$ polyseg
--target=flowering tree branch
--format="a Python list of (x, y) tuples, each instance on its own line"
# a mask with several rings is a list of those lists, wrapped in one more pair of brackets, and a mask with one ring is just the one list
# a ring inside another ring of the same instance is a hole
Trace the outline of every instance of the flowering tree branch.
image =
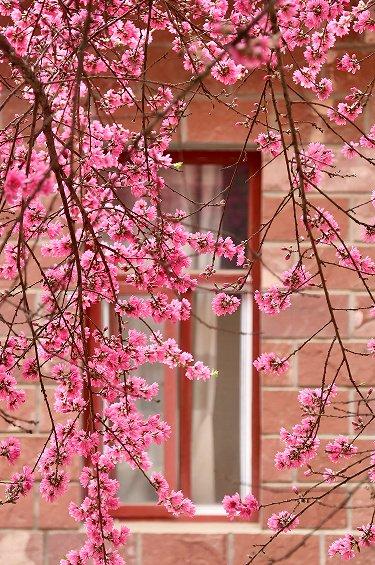
[[(230, 9), (226, 1), (83, 1), (77, 2), (0, 0), (0, 13), (4, 20), (0, 33), (0, 59), (8, 75), (1, 78), (4, 94), (0, 109), (7, 108), (12, 116), (0, 131), (1, 247), (0, 279), (6, 281), (0, 304), (12, 307), (11, 317), (0, 319), (7, 330), (1, 343), (0, 376), (0, 416), (17, 430), (33, 431), (34, 422), (17, 416), (17, 410), (25, 401), (24, 381), (38, 382), (50, 421), (50, 435), (34, 463), (18, 469), (4, 486), (1, 504), (14, 503), (32, 489), (36, 471), (41, 472), (40, 495), (51, 502), (67, 490), (70, 480), (69, 466), (77, 454), (86, 461), (79, 478), (86, 495), (81, 504), (70, 503), (69, 514), (84, 525), (88, 536), (82, 548), (68, 553), (62, 564), (123, 564), (119, 551), (129, 535), (126, 525), (116, 526), (112, 514), (119, 504), (119, 483), (112, 475), (119, 462), (137, 470), (155, 492), (156, 501), (174, 516), (195, 514), (194, 502), (168, 484), (163, 474), (151, 472), (150, 446), (166, 442), (172, 430), (159, 414), (144, 416), (139, 402), (158, 399), (158, 384), (135, 375), (142, 367), (160, 363), (183, 372), (189, 380), (208, 380), (214, 372), (176, 342), (154, 329), (154, 323), (187, 321), (192, 315), (188, 294), (200, 285), (191, 268), (193, 255), (209, 255), (208, 266), (199, 274), (210, 282), (221, 257), (240, 269), (237, 281), (214, 289), (211, 309), (218, 316), (235, 314), (256, 264), (271, 270), (262, 254), (273, 226), (285, 210), (289, 214), (295, 240), (280, 252), (290, 264), (281, 272), (272, 272), (278, 282), (265, 289), (254, 289), (254, 300), (263, 316), (277, 316), (294, 307), (296, 296), (315, 295), (326, 305), (324, 322), (287, 356), (266, 350), (253, 362), (257, 370), (283, 380), (292, 359), (313, 341), (331, 332), (319, 388), (304, 388), (297, 395), (303, 418), (289, 430), (281, 427), (280, 438), (286, 447), (274, 455), (277, 470), (298, 469), (318, 480), (312, 485), (297, 487), (281, 502), (266, 502), (252, 494), (227, 493), (222, 503), (229, 519), (250, 518), (258, 511), (266, 514), (271, 538), (248, 559), (251, 564), (275, 539), (302, 524), (306, 510), (326, 503), (327, 496), (345, 485), (354, 485), (343, 505), (349, 503), (359, 484), (375, 481), (375, 451), (361, 448), (361, 437), (373, 434), (373, 392), (356, 377), (351, 360), (358, 355), (370, 359), (375, 353), (375, 340), (370, 338), (363, 350), (353, 352), (340, 325), (340, 310), (332, 293), (328, 266), (354, 276), (369, 302), (352, 310), (374, 316), (372, 278), (375, 274), (375, 262), (346, 240), (336, 214), (360, 229), (363, 243), (375, 243), (374, 223), (358, 218), (358, 209), (374, 203), (374, 194), (348, 210), (323, 185), (324, 179), (347, 178), (337, 167), (338, 156), (323, 142), (305, 143), (302, 125), (333, 135), (345, 159), (363, 159), (369, 167), (374, 165), (375, 127), (357, 125), (374, 92), (375, 77), (370, 77), (362, 91), (354, 85), (337, 107), (332, 99), (333, 84), (326, 71), (330, 57), (340, 72), (359, 76), (363, 62), (354, 54), (336, 55), (336, 44), (351, 33), (363, 37), (375, 29), (372, 3), (321, 0), (235, 1)], [(196, 203), (190, 194), (182, 195), (195, 212), (170, 207), (165, 173), (182, 167), (170, 157), (172, 140), (198, 92), (235, 115), (245, 140), (228, 187)], [(264, 168), (281, 162), (288, 179), (288, 188), (270, 218), (244, 242), (223, 234), (224, 218), (235, 187), (235, 174), (250, 143), (264, 153)], [(151, 79), (153, 38), (161, 31), (169, 33), (171, 51), (179, 57), (181, 70), (189, 75), (186, 81), (165, 85)], [(352, 559), (361, 548), (375, 543), (374, 511), (366, 523), (332, 543), (328, 554)], [(258, 95), (254, 109), (245, 114), (238, 109), (235, 95), (260, 73)], [(353, 419), (351, 436), (338, 435), (326, 443), (321, 436), (322, 422), (344, 418)], [(193, 231), (194, 216), (207, 213), (211, 206), (220, 206), (221, 218), (216, 231)], [(20, 442), (14, 434), (0, 442), (0, 455), (16, 466), (20, 456)], [(114, 314), (117, 329), (102, 328), (89, 316), (104, 303)], [(339, 398), (338, 379), (344, 370), (354, 396), (346, 403)], [(310, 109), (314, 119), (298, 121), (300, 107)], [(328, 369), (337, 346), (340, 354), (331, 379)], [(46, 382), (55, 385), (53, 401), (48, 398)], [(220, 94), (211, 91), (212, 79), (224, 88)], [(123, 298), (121, 289), (124, 282), (134, 293)], [(318, 455), (337, 468), (322, 467)], [(313, 200), (317, 194), (333, 213)], [(135, 318), (143, 331), (128, 328)], [(41, 293), (39, 305), (35, 301), (37, 288)], [(130, 114), (132, 126), (123, 125)]]

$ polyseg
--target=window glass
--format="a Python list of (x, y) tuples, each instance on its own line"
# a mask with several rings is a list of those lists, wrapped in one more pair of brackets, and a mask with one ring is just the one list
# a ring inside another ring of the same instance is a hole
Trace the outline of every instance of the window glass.
[(237, 311), (230, 316), (216, 317), (211, 308), (212, 292), (202, 290), (195, 293), (193, 304), (193, 337), (194, 355), (216, 371), (218, 375), (207, 382), (193, 382), (191, 466), (192, 497), (195, 503), (205, 505), (219, 504), (228, 492), (240, 492), (244, 477), (241, 468), (241, 434), (241, 412), (243, 408), (241, 401), (242, 378), (250, 379), (250, 371), (243, 376), (242, 360), (244, 339), (250, 341), (251, 337), (246, 330), (245, 320), (248, 303), (245, 299)]
[[(155, 492), (141, 472), (137, 469), (133, 470), (126, 462), (117, 465), (117, 477), (120, 483), (120, 498), (124, 503), (131, 504), (136, 504), (154, 502), (156, 499)], [(159, 394), (157, 398), (150, 401), (139, 400), (137, 404), (138, 409), (146, 418), (156, 413), (160, 414), (163, 419), (164, 411), (164, 366), (160, 364), (149, 364), (147, 363), (139, 368), (134, 374), (139, 377), (143, 378), (150, 384), (157, 381), (159, 388)], [(148, 452), (153, 464), (152, 470), (155, 472), (164, 472), (164, 455), (163, 446), (152, 444)], [(127, 319), (126, 330), (135, 329), (149, 335), (151, 330), (139, 320), (135, 319)], [(148, 318), (147, 323), (153, 331), (163, 331), (163, 324), (157, 324)], [(124, 300), (129, 296), (123, 296)]]
[[(248, 231), (248, 183), (249, 173), (248, 164), (244, 163), (238, 165), (226, 166), (214, 164), (185, 164), (180, 171), (168, 170), (163, 175), (166, 181), (166, 187), (164, 191), (162, 208), (166, 213), (179, 209), (183, 210), (187, 216), (183, 223), (190, 231), (212, 231), (216, 236), (219, 232), (223, 237), (230, 236), (236, 244), (246, 239)], [(210, 256), (194, 256), (192, 260), (192, 269), (200, 269), (210, 263)], [(216, 258), (215, 268), (236, 268), (235, 263), (222, 258)], [(226, 202), (225, 209), (219, 202)]]

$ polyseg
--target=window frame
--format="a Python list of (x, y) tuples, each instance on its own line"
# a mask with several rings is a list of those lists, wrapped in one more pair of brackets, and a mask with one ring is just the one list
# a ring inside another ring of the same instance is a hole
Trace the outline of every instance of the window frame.
[[(183, 491), (185, 496), (190, 497), (191, 489), (191, 424), (193, 383), (182, 376), (184, 371), (164, 368), (164, 378), (168, 392), (164, 399), (164, 418), (175, 431), (164, 445), (164, 454), (165, 476), (172, 488)], [(261, 154), (253, 150), (223, 149), (178, 149), (169, 152), (173, 162), (182, 162), (186, 164), (218, 164), (224, 166), (232, 165), (240, 158), (246, 158), (250, 169), (248, 209), (248, 237), (252, 236), (249, 242), (249, 253), (254, 255), (258, 253), (260, 237), (259, 231), (261, 224)], [(250, 455), (251, 491), (257, 498), (259, 494), (260, 472), (260, 392), (259, 377), (256, 369), (252, 365), (251, 374), (251, 401), (250, 428), (251, 442)], [(122, 504), (112, 512), (113, 517), (118, 519), (147, 520), (160, 519), (184, 521), (192, 521), (189, 517), (175, 517), (167, 512), (163, 506), (155, 504)], [(192, 322), (191, 318), (176, 325), (166, 321), (164, 333), (168, 337), (178, 337), (179, 346), (186, 351), (192, 351)], [(251, 295), (251, 308), (252, 326), (251, 345), (252, 359), (256, 358), (260, 351), (260, 322), (259, 309), (254, 307), (254, 299)], [(99, 304), (89, 311), (89, 326), (97, 327), (110, 326), (110, 313), (108, 320), (104, 320), (104, 314)], [(224, 270), (218, 270), (212, 281), (226, 283), (239, 276), (240, 270)], [(250, 294), (255, 289), (260, 287), (260, 263), (256, 262), (252, 270), (252, 279), (250, 283)], [(200, 521), (226, 521), (226, 516), (221, 514), (199, 513), (193, 519)], [(120, 282), (120, 294), (146, 294), (126, 286)], [(258, 518), (255, 514), (248, 522), (256, 522)], [(192, 297), (193, 291), (186, 294), (187, 299)], [(208, 279), (202, 279), (206, 284)]]

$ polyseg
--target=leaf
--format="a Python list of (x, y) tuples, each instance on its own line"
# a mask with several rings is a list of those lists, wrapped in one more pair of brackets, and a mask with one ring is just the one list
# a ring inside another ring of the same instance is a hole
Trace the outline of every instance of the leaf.
[(183, 162), (175, 162), (177, 163), (173, 163), (172, 166), (176, 171), (180, 171), (181, 170), (183, 166)]

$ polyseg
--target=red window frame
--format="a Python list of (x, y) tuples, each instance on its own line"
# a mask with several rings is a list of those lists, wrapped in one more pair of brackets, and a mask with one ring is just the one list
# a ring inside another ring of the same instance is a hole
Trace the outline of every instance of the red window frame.
[[(191, 482), (190, 478), (192, 391), (193, 383), (186, 378), (177, 378), (175, 370), (165, 368), (164, 373), (166, 395), (164, 401), (164, 418), (171, 426), (173, 430), (177, 430), (165, 444), (164, 453), (165, 476), (172, 488), (182, 490), (185, 496), (191, 497)], [(249, 253), (257, 253), (259, 245), (259, 232), (261, 217), (261, 154), (255, 151), (217, 150), (180, 150), (171, 152), (172, 161), (187, 164), (219, 164), (225, 166), (233, 165), (240, 158), (246, 160), (250, 171), (249, 186), (248, 237), (252, 236), (249, 243)], [(259, 496), (260, 464), (260, 390), (258, 372), (252, 367), (252, 393), (251, 432), (252, 491), (255, 496)], [(184, 521), (192, 520), (184, 517), (175, 518), (162, 507), (156, 504), (123, 504), (112, 513), (115, 518), (137, 520), (164, 519)], [(192, 350), (192, 328), (191, 319), (177, 325), (169, 322), (165, 323), (164, 333), (165, 337), (177, 337), (182, 349), (188, 351)], [(255, 308), (253, 299), (252, 318), (252, 345), (253, 359), (259, 355), (260, 333), (259, 310)], [(92, 308), (88, 316), (90, 325), (97, 328), (102, 326), (100, 305)], [(260, 264), (256, 262), (252, 271), (251, 290), (260, 288)], [(224, 521), (227, 517), (220, 515), (198, 515), (193, 519), (200, 521)], [(214, 282), (226, 283), (233, 279), (233, 274), (220, 274), (219, 270)], [(128, 288), (120, 282), (120, 293), (137, 293), (134, 287)], [(258, 517), (254, 516), (250, 521), (256, 521)], [(179, 325), (181, 335), (177, 335)]]

